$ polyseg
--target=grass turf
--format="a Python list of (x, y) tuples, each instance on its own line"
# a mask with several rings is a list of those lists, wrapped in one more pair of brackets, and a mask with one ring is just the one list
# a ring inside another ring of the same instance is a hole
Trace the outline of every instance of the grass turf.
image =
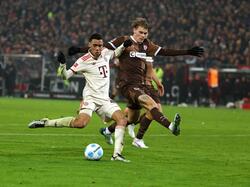
[[(250, 112), (233, 109), (183, 108), (164, 106), (163, 111), (172, 119), (176, 111), (182, 115), (181, 136), (177, 137), (171, 135), (169, 131), (156, 123), (152, 123), (150, 128), (144, 138), (146, 143), (150, 148), (145, 150), (132, 147), (130, 138), (126, 133), (124, 155), (133, 162), (129, 163), (113, 162), (110, 159), (114, 147), (106, 144), (103, 137), (98, 132), (99, 128), (103, 126), (99, 118), (94, 115), (88, 127), (84, 129), (54, 128), (28, 129), (27, 125), (31, 120), (45, 117), (54, 118), (73, 115), (78, 107), (79, 102), (75, 101), (51, 100), (21, 99), (0, 98), (0, 186), (121, 186), (209, 186), (250, 186)], [(84, 147), (93, 142), (100, 144), (104, 150), (104, 155), (101, 161), (86, 161), (82, 155)]]

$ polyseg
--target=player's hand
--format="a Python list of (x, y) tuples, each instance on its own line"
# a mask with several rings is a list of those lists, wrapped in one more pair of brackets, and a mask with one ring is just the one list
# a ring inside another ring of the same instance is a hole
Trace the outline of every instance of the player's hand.
[(129, 39), (128, 39), (124, 41), (123, 45), (125, 48), (129, 47), (134, 43)]
[(64, 64), (66, 63), (66, 59), (64, 54), (62, 53), (64, 52), (59, 51), (58, 53), (57, 60), (59, 63)]
[(164, 86), (162, 84), (158, 84), (160, 85), (157, 85), (159, 95), (162, 97), (164, 94)]
[(71, 46), (68, 50), (68, 55), (71, 56), (72, 56), (76, 54), (81, 52), (81, 48), (73, 46)]
[(200, 47), (196, 46), (188, 50), (188, 53), (189, 55), (201, 57), (203, 55), (204, 51), (204, 49)]

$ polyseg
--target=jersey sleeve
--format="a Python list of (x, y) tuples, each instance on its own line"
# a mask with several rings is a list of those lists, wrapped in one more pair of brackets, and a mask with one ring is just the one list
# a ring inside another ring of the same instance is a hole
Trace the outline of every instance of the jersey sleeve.
[(114, 59), (113, 58), (115, 54), (114, 55), (114, 50), (111, 50), (107, 48), (104, 48), (102, 52), (104, 56), (110, 60), (110, 59)]
[(147, 51), (147, 54), (150, 56), (156, 56), (162, 47), (161, 47), (158, 45), (157, 45), (151, 41), (148, 41), (149, 43)]
[(81, 72), (85, 70), (84, 61), (80, 58), (71, 66), (70, 70), (74, 72), (75, 73)]
[(120, 36), (122, 37), (115, 38), (107, 43), (111, 46), (112, 46), (113, 50), (120, 46), (125, 40), (126, 37), (124, 36)]

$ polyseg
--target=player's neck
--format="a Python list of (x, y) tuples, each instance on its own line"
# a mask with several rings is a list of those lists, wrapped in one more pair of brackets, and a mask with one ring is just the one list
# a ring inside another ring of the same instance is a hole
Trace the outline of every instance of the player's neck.
[(143, 42), (144, 41), (141, 42), (137, 39), (135, 35), (131, 35), (130, 37), (134, 42), (138, 44), (142, 44)]
[(89, 53), (94, 60), (97, 60), (98, 59), (100, 55), (98, 56), (94, 55), (91, 51), (90, 49), (89, 52)]

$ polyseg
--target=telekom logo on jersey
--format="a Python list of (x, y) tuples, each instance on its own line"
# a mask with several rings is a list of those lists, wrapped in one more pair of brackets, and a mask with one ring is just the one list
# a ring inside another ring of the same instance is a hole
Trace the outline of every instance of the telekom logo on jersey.
[(103, 78), (106, 78), (107, 76), (108, 71), (107, 70), (107, 66), (105, 65), (101, 66), (98, 67), (99, 70), (101, 75), (103, 75)]

